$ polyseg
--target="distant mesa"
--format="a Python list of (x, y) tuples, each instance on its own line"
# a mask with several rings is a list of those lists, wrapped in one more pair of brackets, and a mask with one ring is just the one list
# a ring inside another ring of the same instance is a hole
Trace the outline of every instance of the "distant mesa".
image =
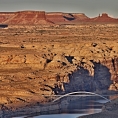
[(63, 17), (63, 13), (61, 12), (48, 12), (50, 13), (46, 13), (46, 18), (51, 21), (55, 23), (58, 23), (61, 22), (59, 23), (64, 22), (67, 20)]
[(65, 16), (69, 17), (74, 20), (77, 21), (84, 21), (88, 19), (90, 19), (83, 13), (69, 13), (67, 14), (68, 13), (64, 14)]
[(0, 12), (0, 23), (2, 23), (6, 21), (8, 19), (14, 15), (14, 12)]
[(87, 17), (84, 13), (73, 13), (73, 16), (78, 20), (87, 20), (91, 18)]
[(4, 24), (19, 25), (31, 25), (44, 24), (48, 25), (47, 24), (51, 25), (49, 24), (75, 24), (83, 22), (102, 22), (106, 23), (111, 22), (109, 23), (114, 22), (116, 22), (114, 23), (118, 22), (118, 19), (114, 18), (112, 18), (106, 13), (102, 13), (102, 15), (100, 15), (94, 18), (90, 18), (88, 17), (83, 13), (69, 13), (57, 12), (53, 12), (37, 11), (20, 11), (16, 12), (0, 12), (0, 24)]
[(90, 19), (90, 21), (95, 22), (118, 22), (118, 19), (114, 18), (111, 18), (110, 15), (109, 17), (107, 13), (102, 13), (102, 15), (100, 15), (97, 17)]
[(76, 19), (75, 16), (71, 13), (66, 13), (62, 15), (64, 16), (63, 17), (68, 21), (72, 21)]
[(46, 19), (45, 11), (17, 11), (19, 12), (15, 12), (13, 16), (9, 19), (8, 19), (3, 23), (10, 24), (22, 24), (26, 25), (41, 24), (51, 24), (52, 22)]
[(85, 14), (81, 13), (70, 13), (56, 12), (48, 12), (50, 13), (46, 13), (46, 18), (55, 23), (60, 24), (69, 24), (78, 22), (88, 20), (89, 19)]

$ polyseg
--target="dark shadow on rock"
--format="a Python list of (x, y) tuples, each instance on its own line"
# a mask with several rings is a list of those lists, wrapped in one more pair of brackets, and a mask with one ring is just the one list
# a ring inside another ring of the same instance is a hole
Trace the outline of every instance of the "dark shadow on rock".
[(71, 18), (64, 16), (63, 15), (64, 18), (70, 21), (74, 20), (76, 18)]
[(0, 24), (0, 28), (5, 28), (9, 26), (6, 24)]
[(73, 64), (72, 59), (74, 59), (74, 56), (65, 56), (65, 57), (68, 61), (69, 62), (72, 64), (72, 62)]
[(108, 68), (105, 66), (99, 63), (93, 62), (94, 66), (94, 74), (95, 75), (91, 76), (88, 70), (83, 68), (84, 67), (78, 67), (80, 68), (71, 74), (69, 74), (69, 78), (70, 82), (68, 83), (64, 83), (65, 93), (67, 93), (77, 91), (84, 91), (93, 92), (97, 91), (108, 90), (108, 89), (112, 82), (110, 79), (111, 77), (111, 73), (110, 73)]
[(63, 16), (65, 19), (70, 21), (75, 20), (75, 17), (70, 13), (69, 12), (68, 16)]
[(94, 84), (96, 88), (96, 90), (108, 90), (109, 87), (112, 83), (111, 79), (110, 81), (111, 75), (111, 73), (110, 73), (108, 68), (105, 66), (99, 63), (94, 62)]

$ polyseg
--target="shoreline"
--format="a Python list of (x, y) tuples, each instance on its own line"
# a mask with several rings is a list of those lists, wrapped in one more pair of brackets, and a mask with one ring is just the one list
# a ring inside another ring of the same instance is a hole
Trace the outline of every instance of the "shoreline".
[[(91, 98), (87, 97), (78, 98), (80, 97), (75, 98), (71, 97), (70, 99), (65, 99), (65, 98), (59, 101), (53, 103), (53, 102), (42, 104), (38, 103), (40, 104), (28, 105), (24, 106), (26, 107), (17, 108), (13, 110), (14, 109), (8, 109), (7, 107), (3, 106), (2, 111), (0, 113), (0, 117), (3, 118), (8, 118), (22, 116), (33, 116), (49, 114), (51, 113), (52, 114), (57, 113), (61, 113), (65, 110), (63, 109), (68, 109), (69, 104), (71, 104), (68, 102), (73, 101), (80, 100), (80, 101), (77, 102), (80, 102), (79, 105), (80, 103), (81, 105), (81, 100), (90, 100), (92, 98), (90, 97)], [(87, 118), (90, 116), (86, 115), (88, 116), (84, 116), (81, 118)], [(105, 113), (107, 112), (109, 111), (106, 111), (106, 107), (104, 107), (104, 108)], [(109, 105), (109, 103), (106, 103), (107, 108)], [(101, 112), (101, 113), (97, 113), (97, 115), (102, 113), (103, 114), (104, 112)], [(114, 104), (116, 102), (113, 102), (113, 103)], [(110, 104), (112, 105), (111, 102)], [(111, 100), (113, 101), (115, 100)], [(92, 115), (94, 115), (93, 113)], [(91, 118), (91, 116), (89, 117)]]
[(99, 113), (98, 113), (87, 115), (81, 116), (77, 118), (117, 118), (118, 116), (117, 112), (118, 114), (118, 98), (115, 99), (114, 99), (110, 102), (109, 103), (105, 103), (102, 108), (102, 111)]

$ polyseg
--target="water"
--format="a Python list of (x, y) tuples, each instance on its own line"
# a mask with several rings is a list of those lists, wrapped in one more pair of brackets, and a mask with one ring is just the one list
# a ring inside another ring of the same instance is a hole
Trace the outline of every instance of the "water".
[(83, 96), (81, 100), (80, 99), (78, 100), (74, 100), (70, 101), (68, 106), (67, 108), (63, 108), (60, 110), (51, 111), (45, 112), (38, 116), (36, 116), (30, 117), (31, 116), (24, 117), (26, 116), (22, 117), (13, 117), (16, 118), (78, 118), (80, 116), (91, 114), (97, 113), (101, 112), (102, 107), (104, 103), (108, 102), (108, 100), (98, 97), (92, 97), (94, 96), (90, 97), (92, 96), (86, 98), (85, 100)]
[(34, 117), (35, 118), (76, 118), (80, 116), (87, 115), (85, 114), (55, 114), (51, 115), (45, 115)]
[[(53, 114), (51, 115), (44, 115), (33, 117), (26, 117), (27, 118), (76, 118), (80, 116), (87, 115), (85, 114)], [(12, 117), (15, 118), (26, 118), (24, 117), (26, 116), (22, 117)]]

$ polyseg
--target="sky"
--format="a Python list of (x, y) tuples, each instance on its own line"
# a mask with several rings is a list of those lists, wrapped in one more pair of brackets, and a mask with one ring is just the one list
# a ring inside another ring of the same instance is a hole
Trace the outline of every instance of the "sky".
[(92, 17), (97, 16), (102, 13), (108, 13), (110, 16), (118, 18), (118, 0), (0, 0), (0, 12), (7, 11), (9, 12), (14, 11), (32, 10), (40, 11), (53, 12), (59, 12), (76, 13), (85, 13), (88, 17)]

